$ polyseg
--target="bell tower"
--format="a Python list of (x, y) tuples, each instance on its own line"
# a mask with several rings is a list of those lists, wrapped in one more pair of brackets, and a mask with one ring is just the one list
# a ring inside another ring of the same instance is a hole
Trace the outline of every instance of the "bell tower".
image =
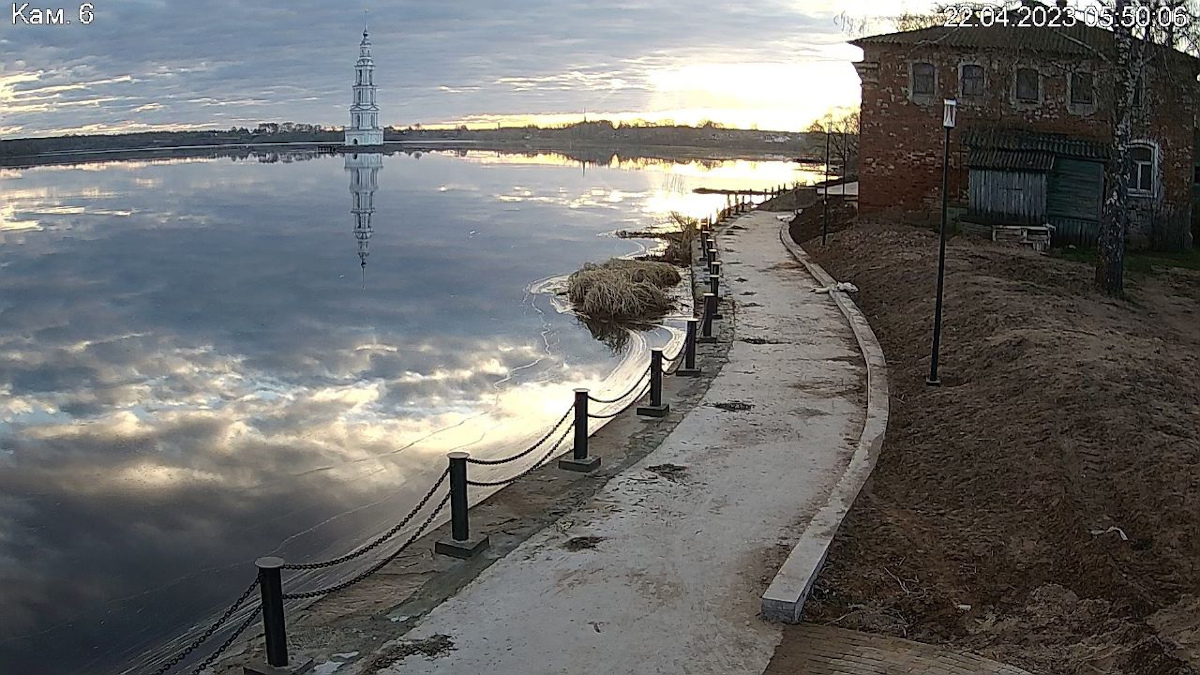
[(360, 55), (355, 67), (355, 82), (352, 88), (353, 99), (350, 109), (350, 124), (345, 131), (345, 146), (383, 146), (383, 130), (379, 123), (379, 111), (376, 100), (377, 90), (373, 77), (374, 65), (371, 55), (371, 44), (368, 31), (364, 28), (362, 40), (360, 44)]

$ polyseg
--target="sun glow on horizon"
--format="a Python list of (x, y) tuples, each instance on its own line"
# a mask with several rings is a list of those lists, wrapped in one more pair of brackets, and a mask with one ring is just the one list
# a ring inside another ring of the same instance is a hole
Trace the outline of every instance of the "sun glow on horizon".
[(800, 132), (831, 110), (857, 107), (860, 97), (859, 82), (851, 63), (858, 58), (858, 49), (846, 44), (825, 45), (810, 59), (785, 62), (753, 62), (735, 63), (693, 62), (650, 70), (645, 75), (648, 97), (643, 110), (598, 110), (573, 112), (476, 114), (440, 123), (422, 125), (432, 129), (465, 125), (469, 128), (504, 126), (559, 126), (587, 120), (605, 120), (627, 124), (640, 122), (697, 126), (709, 121), (731, 128)]

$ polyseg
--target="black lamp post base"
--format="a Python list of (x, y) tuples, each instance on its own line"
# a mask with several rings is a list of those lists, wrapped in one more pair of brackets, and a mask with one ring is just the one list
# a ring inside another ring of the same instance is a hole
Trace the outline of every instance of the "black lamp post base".
[(291, 663), (286, 666), (272, 666), (265, 663), (258, 663), (251, 665), (243, 665), (243, 671), (244, 675), (301, 675), (311, 671), (314, 667), (314, 662), (312, 658), (306, 657), (297, 657), (290, 659)]
[(691, 368), (679, 367), (673, 375), (681, 377), (695, 377), (699, 376), (703, 373), (700, 368)]
[(558, 465), (560, 469), (584, 473), (590, 472), (598, 468), (601, 463), (601, 458), (593, 456), (578, 460), (573, 458), (563, 458), (559, 460)]
[(940, 379), (930, 378), (927, 377), (925, 382), (928, 386), (935, 387), (940, 387), (941, 383)]

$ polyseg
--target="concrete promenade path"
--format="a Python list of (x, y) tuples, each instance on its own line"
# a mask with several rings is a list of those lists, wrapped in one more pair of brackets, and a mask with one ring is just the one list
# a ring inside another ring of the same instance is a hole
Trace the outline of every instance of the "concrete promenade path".
[[(385, 647), (375, 663), (377, 673), (478, 673), (523, 675), (540, 673), (762, 673), (781, 638), (781, 628), (758, 618), (760, 597), (810, 516), (821, 506), (847, 466), (863, 424), (863, 362), (850, 327), (829, 296), (810, 292), (816, 283), (779, 242), (779, 222), (771, 213), (745, 215), (724, 230), (719, 239), (724, 263), (724, 293), (737, 307), (722, 307), (727, 321), (735, 321), (735, 339), (728, 361), (701, 402), (651, 454), (609, 482), (587, 505), (532, 537), (422, 619), (403, 639)], [(431, 652), (405, 646), (434, 643), (447, 647)]]
[(702, 399), (651, 453), (610, 480), (585, 504), (529, 538), (419, 620), (411, 630), (371, 654), (366, 671), (359, 663), (343, 672), (388, 675), (427, 673), (486, 673), (490, 675), (602, 674), (688, 674), (887, 675), (913, 672), (934, 675), (1026, 675), (1024, 671), (974, 656), (898, 639), (809, 624), (785, 627), (760, 618), (761, 596), (817, 512), (825, 505), (852, 460), (866, 422), (866, 365), (849, 321), (829, 294), (812, 292), (819, 282), (783, 247), (777, 214), (756, 211), (731, 222), (718, 235), (723, 263), (725, 339), (734, 339), (725, 364)]

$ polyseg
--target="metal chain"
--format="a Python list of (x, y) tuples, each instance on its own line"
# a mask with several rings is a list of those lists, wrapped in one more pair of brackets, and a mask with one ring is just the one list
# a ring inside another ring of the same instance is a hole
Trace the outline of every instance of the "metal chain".
[(311, 563), (296, 563), (284, 564), (281, 568), (291, 570), (311, 570), (334, 566), (357, 558), (376, 548), (381, 545), (410, 523), (413, 517), (419, 512), (448, 477), (449, 471), (448, 467), (412, 510), (398, 523), (390, 529), (366, 545), (342, 556), (327, 561)]
[(604, 404), (609, 404), (618, 402), (624, 399), (640, 387), (650, 373), (650, 368), (649, 365), (632, 387), (621, 395), (612, 399), (601, 399), (593, 397), (589, 395), (588, 399), (593, 402)]
[(674, 356), (668, 358), (664, 357), (668, 363), (674, 363), (683, 357), (686, 348), (686, 344), (681, 344), (679, 349)]
[(632, 399), (626, 405), (614, 412), (606, 414), (588, 414), (588, 418), (593, 419), (610, 419), (624, 412), (646, 393), (648, 386), (642, 392)]
[(153, 671), (152, 675), (162, 675), (172, 669), (186, 658), (212, 636), (233, 614), (249, 597), (258, 586), (259, 580), (256, 576), (253, 582), (231, 606), (212, 624), (198, 637), (191, 642), (180, 652)]
[(514, 461), (528, 455), (544, 443), (558, 428), (568, 417), (574, 410), (573, 404), (553, 426), (549, 429), (545, 435), (527, 449), (512, 456), (500, 459), (480, 459), (468, 458), (467, 462), (471, 464), (482, 465), (500, 465)]
[(498, 481), (467, 481), (468, 485), (479, 487), (497, 487), (507, 485), (516, 481), (522, 478), (538, 468), (542, 467), (545, 463), (561, 445), (568, 435), (573, 430), (574, 426), (572, 423), (564, 432), (551, 448), (537, 462), (518, 474), (510, 478)]
[(197, 638), (193, 640), (180, 652), (158, 667), (151, 675), (162, 675), (180, 663), (208, 639), (232, 616), (258, 586), (258, 577), (254, 577), (254, 580), (234, 603), (210, 626)]
[(191, 675), (197, 675), (207, 668), (236, 641), (239, 636), (251, 625), (258, 616), (262, 609), (261, 604), (256, 606), (252, 613), (243, 621), (225, 641), (225, 642), (193, 669)]
[(367, 578), (391, 562), (409, 547), (417, 539), (424, 534), (429, 525), (443, 509), (450, 499), (449, 490), (436, 507), (406, 541), (399, 548), (370, 567), (352, 578), (324, 589), (312, 591), (284, 594), (283, 599), (290, 600), (312, 598), (343, 590)]

